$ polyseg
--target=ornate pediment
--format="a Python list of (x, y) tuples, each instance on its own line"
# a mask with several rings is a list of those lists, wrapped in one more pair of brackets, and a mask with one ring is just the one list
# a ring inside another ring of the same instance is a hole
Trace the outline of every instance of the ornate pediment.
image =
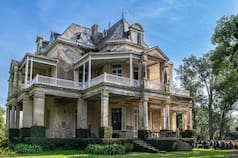
[(145, 55), (146, 53), (149, 57), (150, 56), (161, 59), (166, 61), (170, 59), (164, 54), (160, 48), (156, 46), (156, 47), (151, 48), (145, 51)]

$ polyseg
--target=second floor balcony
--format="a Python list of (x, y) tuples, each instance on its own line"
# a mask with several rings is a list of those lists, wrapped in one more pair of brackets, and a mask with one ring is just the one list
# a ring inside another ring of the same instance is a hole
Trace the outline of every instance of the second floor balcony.
[[(70, 80), (66, 80), (57, 78), (39, 75), (37, 74), (34, 79), (30, 81), (26, 84), (23, 84), (20, 88), (20, 90), (23, 90), (34, 85), (42, 85), (56, 87), (69, 89), (80, 90), (85, 90), (92, 87), (105, 83), (106, 84), (110, 84), (113, 86), (121, 86), (121, 88), (125, 87), (138, 88), (138, 89), (142, 86), (143, 83), (139, 80), (132, 79), (124, 77), (114, 75), (106, 73), (103, 73), (103, 74), (91, 79), (91, 80), (84, 83)], [(150, 90), (154, 90), (162, 92), (165, 92), (165, 88), (164, 84), (154, 82), (150, 81), (145, 81), (144, 84), (144, 88)], [(189, 91), (181, 89), (171, 88), (170, 93), (175, 95), (190, 96)]]

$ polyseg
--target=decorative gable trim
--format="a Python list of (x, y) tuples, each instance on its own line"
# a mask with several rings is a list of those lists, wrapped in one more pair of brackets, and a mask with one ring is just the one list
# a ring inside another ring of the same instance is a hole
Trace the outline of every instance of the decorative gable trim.
[(144, 53), (150, 56), (164, 60), (168, 61), (169, 59), (165, 53), (157, 46), (153, 47), (145, 51)]

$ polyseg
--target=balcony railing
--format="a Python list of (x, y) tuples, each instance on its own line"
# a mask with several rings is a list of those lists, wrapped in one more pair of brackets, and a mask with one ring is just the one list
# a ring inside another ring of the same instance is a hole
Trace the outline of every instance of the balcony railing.
[(165, 90), (165, 88), (164, 84), (159, 83), (150, 81), (145, 81), (145, 88), (150, 89), (158, 90), (163, 91)]
[[(115, 85), (131, 87), (138, 88), (140, 87), (140, 81), (138, 80), (128, 78), (114, 75), (105, 73), (101, 75), (94, 78), (89, 81), (85, 82), (85, 83), (68, 80), (67, 80), (56, 78), (46, 76), (36, 75), (36, 77), (27, 84), (23, 84), (20, 88), (20, 90), (26, 89), (27, 88), (34, 84), (39, 84), (64, 88), (74, 89), (79, 90), (83, 90), (97, 85), (101, 83), (110, 83)], [(165, 92), (165, 88), (164, 84), (154, 82), (150, 81), (146, 81), (145, 84), (145, 88), (148, 89), (158, 90), (163, 92), (164, 90)], [(177, 95), (179, 95), (190, 96), (189, 91), (175, 88), (171, 88), (170, 93)]]
[(171, 88), (171, 90), (170, 90), (172, 94), (177, 95), (190, 96), (190, 92), (187, 90), (175, 88)]

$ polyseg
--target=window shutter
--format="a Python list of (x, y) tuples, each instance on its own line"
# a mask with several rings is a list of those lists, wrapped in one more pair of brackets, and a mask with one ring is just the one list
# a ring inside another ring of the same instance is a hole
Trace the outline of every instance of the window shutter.
[(122, 107), (122, 130), (124, 130), (125, 132), (126, 128), (126, 107)]

